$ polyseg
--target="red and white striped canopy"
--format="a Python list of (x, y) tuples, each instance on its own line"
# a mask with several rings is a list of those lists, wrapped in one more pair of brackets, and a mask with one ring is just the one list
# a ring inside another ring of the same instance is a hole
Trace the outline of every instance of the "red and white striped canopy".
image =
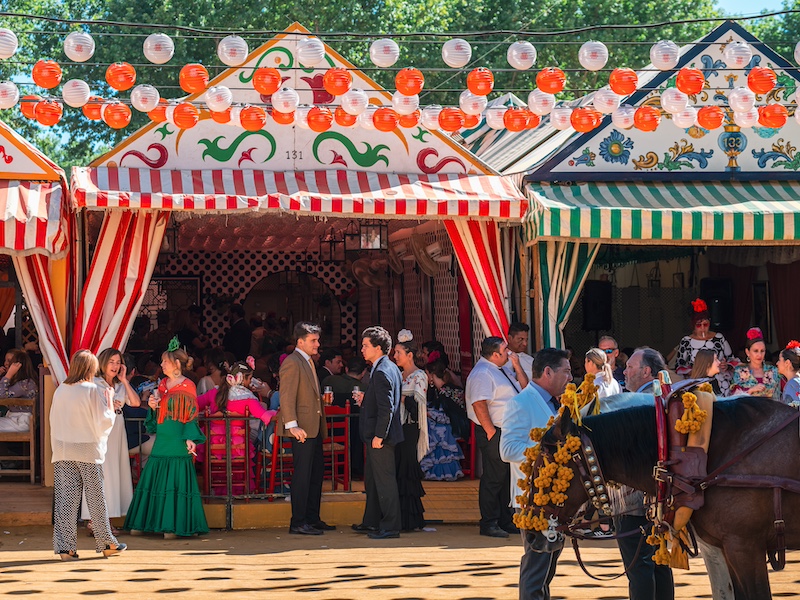
[(0, 179), (0, 253), (16, 255), (41, 254), (53, 256), (63, 255), (67, 248), (67, 237), (62, 226), (62, 205), (64, 189), (61, 181), (38, 182)]
[(445, 218), (462, 217), (518, 220), (525, 216), (529, 202), (512, 181), (496, 175), (435, 174), (425, 175), (333, 170), (276, 172), (252, 170), (165, 170), (110, 167), (83, 168), (74, 167), (72, 182), (73, 201), (77, 207), (204, 211), (219, 212), (257, 210), (291, 211), (302, 214)]

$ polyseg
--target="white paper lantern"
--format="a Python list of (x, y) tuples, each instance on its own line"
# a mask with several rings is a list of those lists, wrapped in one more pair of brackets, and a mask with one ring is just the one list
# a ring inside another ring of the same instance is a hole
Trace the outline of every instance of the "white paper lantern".
[(89, 85), (84, 81), (80, 79), (71, 79), (62, 86), (62, 97), (64, 102), (71, 107), (75, 108), (79, 108), (83, 106), (87, 103), (91, 93)]
[(504, 116), (507, 109), (505, 106), (494, 106), (486, 109), (484, 116), (487, 126), (491, 128), (491, 129), (500, 130), (505, 128), (504, 121)]
[(7, 59), (11, 57), (16, 53), (18, 46), (18, 41), (14, 32), (6, 28), (0, 28), (0, 59)]
[(308, 116), (309, 112), (313, 107), (309, 105), (299, 105), (295, 111), (295, 124), (301, 128), (306, 130), (310, 129), (308, 122)]
[(164, 64), (170, 60), (174, 54), (174, 42), (168, 35), (161, 33), (155, 33), (148, 36), (143, 43), (143, 52), (148, 61), (155, 64)]
[(460, 95), (459, 100), (459, 107), (466, 115), (480, 115), (487, 106), (487, 100), (485, 96), (479, 96), (473, 93), (468, 90), (464, 90)]
[(597, 71), (603, 68), (607, 63), (609, 54), (606, 46), (602, 42), (596, 41), (587, 41), (580, 48), (578, 57), (581, 66), (590, 71)]
[(422, 126), (431, 131), (439, 130), (439, 115), (442, 110), (442, 106), (438, 105), (428, 105), (421, 111), (420, 122)]
[(375, 130), (375, 127), (373, 119), (374, 118), (374, 114), (377, 109), (374, 105), (367, 105), (364, 111), (358, 116), (357, 120), (357, 124), (362, 128), (368, 130)]
[(621, 97), (617, 94), (608, 88), (601, 88), (594, 94), (592, 103), (596, 110), (604, 114), (611, 114), (620, 106)]
[(753, 108), (756, 100), (755, 93), (747, 87), (737, 87), (728, 94), (728, 103), (731, 109), (735, 112), (746, 112)]
[(283, 87), (271, 96), (272, 105), (274, 110), (283, 113), (293, 113), (299, 104), (299, 95), (293, 88), (287, 87)]
[(249, 48), (247, 42), (239, 36), (235, 35), (231, 35), (222, 39), (219, 43), (217, 49), (217, 53), (218, 57), (222, 63), (230, 67), (234, 67), (239, 66), (245, 63), (249, 54)]
[(652, 46), (650, 52), (650, 59), (652, 64), (660, 70), (664, 71), (674, 69), (678, 63), (680, 51), (679, 47), (674, 42), (666, 40), (661, 40)]
[(296, 52), (298, 61), (303, 67), (312, 68), (323, 62), (325, 57), (325, 47), (322, 41), (317, 38), (304, 38), (298, 42)]
[[(170, 101), (165, 110), (165, 114), (166, 120), (169, 124), (175, 125), (174, 120), (174, 112), (177, 106), (177, 105), (174, 101)], [(101, 116), (104, 112), (105, 104), (101, 110)]]
[(797, 123), (800, 124), (800, 110), (798, 110), (796, 109), (794, 113), (794, 118)]
[(612, 123), (617, 127), (623, 129), (630, 129), (634, 123), (634, 116), (636, 109), (635, 107), (628, 105), (622, 105), (612, 113)]
[(95, 43), (91, 35), (85, 32), (71, 32), (65, 39), (63, 46), (64, 53), (69, 59), (75, 62), (84, 62), (91, 58), (95, 51)]
[(758, 124), (758, 120), (759, 116), (758, 111), (755, 107), (749, 110), (740, 112), (734, 112), (734, 120), (735, 124), (742, 128), (750, 128)]
[(409, 115), (419, 108), (419, 95), (406, 96), (395, 91), (392, 97), (392, 108), (400, 115)]
[(671, 114), (679, 113), (687, 107), (689, 99), (685, 93), (675, 88), (667, 88), (661, 93), (660, 101), (662, 108), (666, 111)]
[(241, 112), (243, 107), (240, 104), (235, 106), (231, 107), (230, 115), (230, 119), (227, 123), (227, 125), (238, 128), (242, 128), (241, 121)]
[(160, 98), (160, 92), (153, 86), (145, 84), (141, 84), (134, 87), (130, 95), (131, 103), (134, 108), (138, 111), (147, 113), (153, 110), (158, 106)]
[[(795, 62), (799, 64), (800, 64), (800, 42), (798, 42), (795, 47), (794, 54)], [(2, 58), (2, 55), (0, 55), (0, 58)]]
[(528, 108), (535, 114), (542, 116), (549, 114), (555, 105), (555, 95), (546, 93), (538, 89), (534, 89), (528, 96)]
[(572, 108), (566, 107), (555, 107), (550, 114), (550, 121), (553, 126), (554, 127), (559, 130), (567, 130), (571, 125), (570, 119), (572, 114)]
[(363, 89), (357, 88), (353, 88), (340, 97), (342, 109), (349, 114), (356, 116), (362, 114), (365, 110), (369, 101), (367, 93)]
[(393, 66), (399, 58), (400, 50), (398, 44), (391, 39), (385, 38), (374, 41), (370, 46), (369, 52), (371, 61), (378, 67), (385, 68)]
[(740, 41), (735, 41), (727, 44), (724, 52), (724, 56), (727, 63), (728, 68), (742, 69), (748, 66), (752, 58), (753, 54), (752, 50), (746, 42)]
[(444, 43), (442, 47), (442, 58), (445, 63), (452, 68), (463, 68), (470, 62), (472, 54), (472, 50), (470, 45), (467, 41), (460, 38), (454, 38)]
[(696, 124), (697, 114), (697, 110), (692, 106), (687, 106), (681, 111), (671, 115), (673, 124), (679, 128), (684, 129), (688, 129)]
[(534, 46), (530, 42), (524, 41), (517, 41), (510, 45), (507, 52), (507, 61), (512, 67), (518, 70), (525, 70), (529, 69), (535, 64), (537, 57), (537, 52)]
[(211, 86), (205, 93), (205, 101), (209, 110), (216, 112), (223, 112), (231, 106), (233, 99), (233, 95), (230, 89), (225, 86)]
[(19, 91), (16, 85), (10, 81), (0, 82), (0, 109), (8, 109), (14, 107), (19, 100)]

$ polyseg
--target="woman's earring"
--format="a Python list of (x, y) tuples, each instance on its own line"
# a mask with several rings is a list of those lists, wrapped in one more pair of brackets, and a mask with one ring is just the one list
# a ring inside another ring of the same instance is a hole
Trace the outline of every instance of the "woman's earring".
[(174, 372), (174, 376), (175, 378), (180, 377), (181, 373), (180, 369), (176, 369)]

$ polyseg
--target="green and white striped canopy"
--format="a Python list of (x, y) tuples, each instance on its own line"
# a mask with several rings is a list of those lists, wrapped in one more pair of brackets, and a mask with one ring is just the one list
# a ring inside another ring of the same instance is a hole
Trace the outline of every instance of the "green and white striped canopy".
[(537, 239), (564, 239), (624, 243), (658, 243), (704, 245), (739, 243), (744, 244), (761, 241), (776, 243), (800, 244), (800, 181), (755, 182), (653, 182), (621, 183), (601, 182), (561, 185), (554, 183), (528, 183), (525, 188), (532, 205), (526, 218), (526, 237), (530, 243)]

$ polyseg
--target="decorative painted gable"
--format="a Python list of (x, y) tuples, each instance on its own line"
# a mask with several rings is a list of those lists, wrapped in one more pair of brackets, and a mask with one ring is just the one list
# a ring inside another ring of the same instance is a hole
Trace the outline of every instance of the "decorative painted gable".
[(33, 146), (15, 132), (0, 120), (0, 180), (43, 181), (57, 181), (62, 178), (63, 174)]

